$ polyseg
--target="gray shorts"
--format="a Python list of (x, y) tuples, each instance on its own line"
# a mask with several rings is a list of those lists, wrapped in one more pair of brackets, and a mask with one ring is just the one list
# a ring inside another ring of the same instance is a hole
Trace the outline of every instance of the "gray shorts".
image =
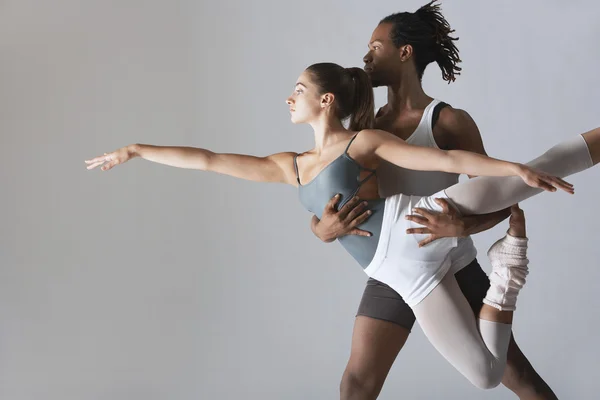
[[(404, 327), (410, 331), (415, 323), (415, 317), (411, 309), (404, 301), (401, 296), (387, 285), (372, 278), (369, 278), (358, 309), (357, 316), (365, 316), (377, 319), (388, 321)], [(460, 288), (470, 305), (476, 315), (478, 314), (483, 304), (483, 300), (490, 286), (488, 275), (484, 272), (476, 259), (468, 265), (455, 274), (456, 279)]]

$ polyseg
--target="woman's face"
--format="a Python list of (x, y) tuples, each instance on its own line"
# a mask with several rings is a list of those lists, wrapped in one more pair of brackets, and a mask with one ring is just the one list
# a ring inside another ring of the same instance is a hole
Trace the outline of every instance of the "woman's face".
[(292, 123), (296, 124), (309, 122), (316, 119), (324, 110), (323, 103), (323, 95), (319, 95), (319, 88), (314, 85), (311, 78), (311, 74), (306, 71), (304, 71), (298, 79), (294, 88), (292, 95), (287, 98), (286, 102), (289, 106), (290, 110)]

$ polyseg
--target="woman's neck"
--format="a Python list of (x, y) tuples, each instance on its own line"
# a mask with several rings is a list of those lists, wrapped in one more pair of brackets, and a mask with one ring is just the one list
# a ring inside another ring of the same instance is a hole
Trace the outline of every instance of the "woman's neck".
[(322, 151), (329, 146), (340, 141), (340, 135), (347, 135), (349, 131), (345, 128), (339, 119), (327, 119), (324, 118), (310, 123), (313, 129), (315, 141), (315, 150), (317, 154), (321, 154)]

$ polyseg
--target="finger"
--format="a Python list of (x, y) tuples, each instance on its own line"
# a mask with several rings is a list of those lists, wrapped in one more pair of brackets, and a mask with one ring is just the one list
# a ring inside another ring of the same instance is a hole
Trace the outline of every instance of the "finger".
[(430, 235), (425, 239), (419, 242), (419, 247), (423, 247), (438, 239), (438, 237), (434, 235)]
[(419, 224), (428, 226), (427, 225), (429, 224), (429, 220), (423, 217), (416, 215), (408, 215), (404, 218), (407, 220), (412, 221)]
[(88, 164), (97, 162), (104, 159), (105, 156), (98, 156), (92, 159), (84, 161)]
[(559, 189), (561, 189), (569, 193), (574, 193), (574, 186), (569, 183), (568, 183), (561, 179), (556, 177), (555, 176), (552, 180), (553, 185)]
[(434, 213), (429, 210), (428, 210), (421, 208), (413, 208), (412, 211), (413, 213), (421, 215), (426, 218), (429, 219), (434, 217), (435, 215)]
[(360, 200), (358, 196), (355, 196), (347, 202), (344, 205), (339, 211), (339, 216), (341, 219), (345, 219), (350, 211), (358, 204)]
[(442, 212), (446, 214), (449, 214), (454, 212), (454, 209), (451, 209), (446, 199), (440, 198), (435, 198), (434, 201), (442, 208)]
[(541, 181), (552, 188), (551, 191), (554, 192), (558, 189), (564, 190), (568, 192), (572, 189), (570, 189), (564, 188), (559, 185), (557, 181), (555, 181), (554, 177), (543, 177)]
[(337, 205), (341, 197), (341, 195), (339, 194), (334, 195), (329, 201), (326, 206), (327, 209), (334, 210), (336, 209), (336, 205)]
[(432, 233), (430, 229), (428, 228), (410, 228), (406, 229), (406, 231), (407, 234), (430, 234)]
[(93, 169), (100, 165), (104, 164), (104, 161), (100, 161), (102, 162), (98, 162), (87, 166), (86, 168), (89, 170)]
[(364, 212), (359, 216), (352, 221), (352, 225), (354, 226), (358, 226), (364, 222), (371, 216), (372, 212), (371, 210), (368, 210)]
[(544, 180), (541, 179), (537, 181), (537, 187), (546, 191), (548, 191), (552, 192), (556, 191), (556, 188), (555, 188), (544, 181)]
[(355, 235), (369, 237), (373, 235), (369, 232), (356, 228), (347, 233), (350, 235)]
[(571, 187), (574, 187), (574, 185), (570, 183), (559, 177), (556, 177), (554, 178), (563, 184)]
[(104, 162), (106, 159), (106, 155), (102, 155), (104, 156), (99, 156), (94, 158), (90, 160), (86, 160), (85, 163), (90, 164), (101, 162)]
[(363, 201), (351, 210), (346, 217), (347, 220), (353, 220), (362, 212), (363, 212), (368, 203)]
[(573, 187), (573, 185), (565, 181), (558, 177), (554, 176), (546, 176), (544, 180), (548, 182), (550, 182), (556, 185), (558, 185), (562, 187)]
[(103, 166), (102, 166), (101, 170), (106, 171), (111, 169), (116, 165), (119, 163), (115, 160), (108, 163)]

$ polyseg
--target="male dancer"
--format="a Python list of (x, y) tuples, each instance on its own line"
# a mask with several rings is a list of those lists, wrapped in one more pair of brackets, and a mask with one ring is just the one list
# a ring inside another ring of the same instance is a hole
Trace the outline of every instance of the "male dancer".
[[(388, 86), (388, 103), (377, 112), (376, 128), (388, 131), (412, 144), (449, 149), (457, 149), (486, 154), (477, 125), (466, 111), (454, 108), (430, 97), (423, 91), (421, 80), (426, 66), (434, 61), (439, 65), (444, 80), (451, 82), (461, 70), (457, 65), (460, 61), (449, 24), (433, 1), (413, 13), (408, 12), (393, 14), (383, 19), (372, 34), (368, 53), (364, 58), (365, 70), (371, 78), (373, 86)], [(413, 313), (400, 296), (387, 285), (369, 278), (360, 304), (354, 326), (351, 354), (340, 385), (341, 400), (376, 399), (395, 359), (408, 337), (415, 320)], [(422, 245), (443, 236), (465, 236), (491, 228), (510, 215), (509, 209), (486, 215), (458, 218), (447, 204), (440, 200), (447, 213), (436, 215), (422, 211), (411, 219), (424, 226), (407, 233), (431, 233)], [(439, 172), (408, 171), (385, 163), (377, 170), (381, 196), (387, 196), (399, 193), (414, 195), (431, 195), (458, 182), (458, 175)], [(556, 399), (554, 393), (533, 368), (513, 339), (509, 348), (507, 365), (502, 383), (521, 399)], [(312, 222), (313, 233), (326, 243), (346, 234), (368, 235), (354, 227), (369, 217), (363, 204), (354, 199), (336, 212), (337, 199), (333, 198), (323, 213), (321, 221), (314, 215)], [(471, 241), (471, 246), (460, 254), (452, 256), (462, 261), (454, 271), (460, 287), (477, 315), (489, 286), (489, 279), (476, 260), (476, 251)]]

